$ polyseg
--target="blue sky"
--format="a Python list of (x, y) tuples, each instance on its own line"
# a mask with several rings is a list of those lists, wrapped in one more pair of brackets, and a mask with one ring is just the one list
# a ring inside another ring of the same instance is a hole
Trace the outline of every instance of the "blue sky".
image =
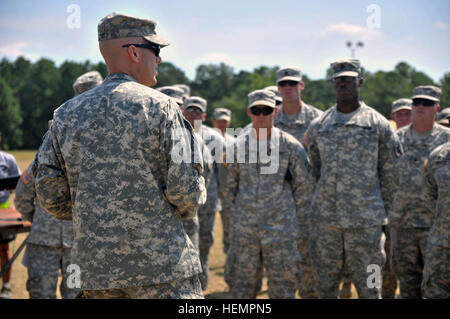
[[(305, 74), (314, 79), (324, 78), (326, 69), (334, 60), (350, 56), (350, 51), (346, 46), (347, 41), (364, 41), (364, 47), (356, 50), (356, 56), (369, 71), (390, 70), (400, 61), (405, 61), (429, 75), (437, 82), (450, 68), (450, 0), (417, 1), (413, 0), (381, 1), (370, 0), (312, 1), (278, 1), (230, 0), (226, 1), (202, 0), (179, 1), (169, 0), (160, 1), (72, 0), (67, 1), (18, 0), (0, 2), (0, 59), (5, 56), (12, 60), (21, 54), (34, 61), (41, 57), (47, 57), (59, 64), (65, 60), (97, 62), (103, 60), (98, 50), (97, 25), (100, 19), (114, 11), (151, 19), (157, 22), (157, 33), (172, 43), (160, 53), (164, 61), (171, 62), (185, 71), (189, 78), (194, 79), (196, 67), (201, 64), (225, 62), (236, 70), (250, 70), (261, 65), (272, 66), (294, 65), (300, 67)], [(66, 11), (71, 3), (80, 7), (80, 28), (69, 28), (67, 22), (73, 11)], [(375, 9), (369, 5), (376, 5)]]

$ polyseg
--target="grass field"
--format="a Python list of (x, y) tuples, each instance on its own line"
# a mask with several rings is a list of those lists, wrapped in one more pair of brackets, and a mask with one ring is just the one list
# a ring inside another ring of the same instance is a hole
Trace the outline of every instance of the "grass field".
[[(216, 214), (214, 234), (215, 238), (210, 254), (210, 280), (208, 290), (204, 291), (206, 298), (212, 298), (219, 299), (228, 298), (228, 287), (224, 280), (225, 253), (223, 253), (222, 238), (222, 225), (220, 215)], [(24, 299), (28, 298), (28, 293), (26, 289), (27, 269), (21, 263), (23, 255), (23, 250), (14, 263), (12, 269), (11, 285), (13, 290), (12, 299)], [(24, 171), (29, 164), (34, 159), (35, 151), (13, 151), (9, 153), (14, 155), (21, 170)], [(10, 243), (10, 249), (13, 254), (27, 236), (27, 232), (22, 234), (18, 234), (16, 240)], [(267, 278), (264, 279), (262, 290), (258, 295), (258, 299), (264, 299), (268, 298), (267, 291)], [(352, 298), (356, 298), (356, 291), (352, 286)], [(14, 193), (10, 196), (10, 202), (13, 203)], [(60, 297), (59, 291), (56, 296)]]

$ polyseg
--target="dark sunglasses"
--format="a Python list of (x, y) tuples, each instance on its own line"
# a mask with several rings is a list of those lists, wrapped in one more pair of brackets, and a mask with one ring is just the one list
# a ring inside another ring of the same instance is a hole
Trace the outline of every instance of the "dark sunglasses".
[(335, 82), (339, 82), (350, 83), (354, 81), (355, 81), (355, 77), (347, 76), (339, 76), (341, 77), (337, 77), (332, 80)]
[(160, 53), (160, 46), (155, 44), (149, 43), (147, 44), (128, 44), (121, 46), (125, 48), (130, 46), (132, 45), (136, 47), (149, 49), (153, 51), (155, 55), (156, 56), (158, 57)]
[(200, 109), (196, 107), (190, 107), (184, 110), (186, 111), (186, 112), (199, 114), (203, 114), (203, 111)]
[(267, 106), (261, 108), (259, 107), (252, 107), (250, 108), (250, 112), (254, 115), (258, 115), (262, 114), (265, 116), (272, 114), (274, 110), (274, 108)]
[(278, 101), (277, 99), (276, 104), (277, 107), (279, 105), (282, 104), (282, 101)]
[(435, 102), (430, 100), (424, 99), (414, 99), (412, 104), (415, 106), (417, 106), (421, 105), (425, 107), (431, 107), (435, 105)]
[(277, 84), (280, 85), (282, 87), (286, 86), (287, 85), (291, 86), (295, 86), (299, 84), (299, 82), (293, 81), (287, 80), (289, 81), (281, 81)]

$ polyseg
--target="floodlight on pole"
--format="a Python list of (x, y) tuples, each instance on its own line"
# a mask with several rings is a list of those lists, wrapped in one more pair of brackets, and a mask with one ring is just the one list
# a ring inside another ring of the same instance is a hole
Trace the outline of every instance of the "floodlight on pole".
[(351, 57), (354, 58), (355, 58), (355, 52), (357, 48), (362, 48), (364, 45), (364, 43), (360, 41), (356, 43), (355, 42), (355, 46), (351, 41), (347, 41), (346, 45), (351, 51)]

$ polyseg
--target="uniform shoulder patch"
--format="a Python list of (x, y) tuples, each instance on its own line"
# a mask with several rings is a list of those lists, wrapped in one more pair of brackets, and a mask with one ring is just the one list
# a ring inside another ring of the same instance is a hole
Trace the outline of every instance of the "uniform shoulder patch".
[(28, 174), (26, 170), (21, 174), (21, 179), (24, 184), (27, 185), (32, 181), (31, 177)]

